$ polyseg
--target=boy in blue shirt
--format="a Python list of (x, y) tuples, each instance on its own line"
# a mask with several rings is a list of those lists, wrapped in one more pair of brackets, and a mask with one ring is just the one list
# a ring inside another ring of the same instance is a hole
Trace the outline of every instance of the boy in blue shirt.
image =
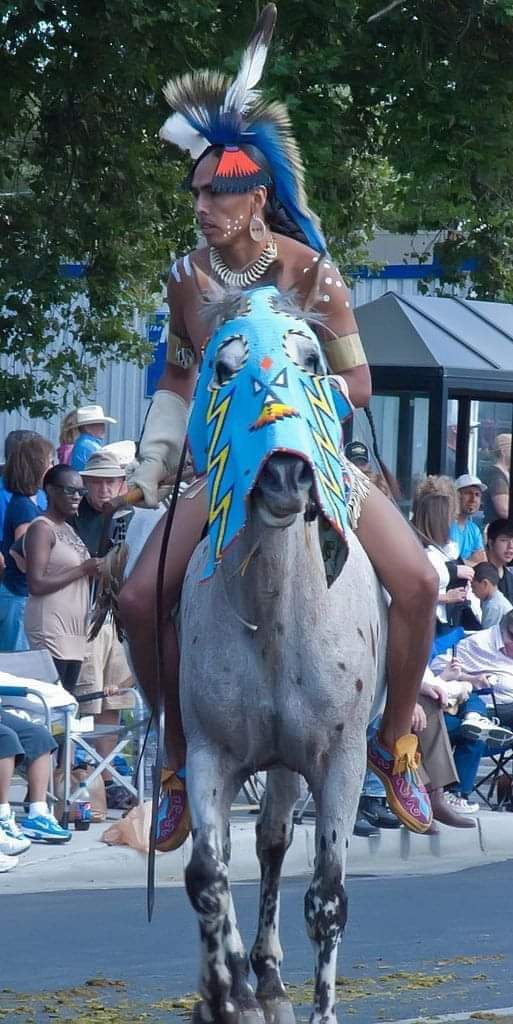
[(70, 466), (78, 472), (82, 472), (88, 460), (93, 454), (101, 449), (105, 443), (106, 427), (108, 423), (114, 424), (118, 421), (113, 418), (105, 415), (101, 406), (97, 405), (83, 406), (77, 410), (76, 419), (79, 434), (72, 451), (70, 462)]

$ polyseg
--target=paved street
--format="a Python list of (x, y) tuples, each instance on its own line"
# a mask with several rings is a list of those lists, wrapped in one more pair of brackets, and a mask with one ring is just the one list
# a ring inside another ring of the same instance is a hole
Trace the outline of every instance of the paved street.
[[(145, 892), (141, 889), (17, 895), (2, 895), (0, 977), (0, 1021), (10, 1024), (37, 1024), (67, 1020), (87, 1024), (132, 1024), (180, 1020), (192, 1001), (182, 998), (195, 990), (197, 962), (196, 928), (183, 888), (160, 889), (153, 925), (145, 921)], [(364, 878), (349, 880), (350, 920), (342, 952), (339, 1019), (361, 1024), (409, 1019), (416, 1021), (424, 1015), (456, 1014), (461, 1022), (469, 1019), (465, 1012), (513, 1007), (513, 861), (436, 877)], [(303, 924), (302, 907), (306, 879), (284, 881), (282, 904), (282, 939), (286, 954), (285, 970), (300, 1021), (306, 1019), (311, 975), (311, 958)], [(255, 922), (257, 885), (243, 882), (234, 889), (244, 939), (250, 943)], [(83, 986), (87, 980), (104, 978), (106, 983)], [(513, 1024), (513, 1011), (497, 1019)], [(66, 989), (56, 1002), (55, 989)]]

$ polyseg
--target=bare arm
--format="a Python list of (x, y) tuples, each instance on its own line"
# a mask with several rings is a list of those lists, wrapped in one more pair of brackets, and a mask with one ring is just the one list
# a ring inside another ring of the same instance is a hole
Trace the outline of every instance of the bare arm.
[(491, 498), (498, 518), (503, 518), (507, 519), (509, 514), (509, 494), (505, 493), (497, 493)]
[(30, 521), (22, 524), (15, 528), (14, 537), (15, 541), (19, 540), (27, 531), (30, 525)]
[(486, 560), (486, 554), (483, 548), (480, 548), (472, 553), (469, 558), (465, 559), (466, 564), (472, 567)]
[(367, 407), (372, 393), (371, 376), (359, 335), (359, 331), (351, 306), (350, 293), (336, 267), (327, 267), (323, 264), (318, 264), (316, 287), (318, 291), (318, 296), (313, 308), (323, 316), (322, 322), (316, 329), (322, 344), (330, 369), (344, 378), (348, 387), (349, 397), (355, 408)]
[(46, 523), (36, 521), (28, 533), (25, 542), (26, 572), (29, 592), (32, 596), (43, 596), (57, 592), (76, 580), (82, 577), (96, 574), (96, 568), (94, 564), (100, 560), (89, 559), (78, 566), (47, 576), (48, 565), (52, 548), (55, 543), (51, 529)]

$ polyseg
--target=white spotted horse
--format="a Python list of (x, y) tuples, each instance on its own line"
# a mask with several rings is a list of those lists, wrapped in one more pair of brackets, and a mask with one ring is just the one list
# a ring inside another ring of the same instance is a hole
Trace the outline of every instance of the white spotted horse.
[[(230, 292), (209, 305), (214, 326), (205, 349), (189, 425), (189, 443), (196, 471), (208, 481), (209, 532), (193, 554), (183, 588), (179, 620), (181, 640), (180, 681), (181, 707), (187, 744), (186, 779), (193, 826), (193, 852), (186, 870), (186, 889), (199, 920), (202, 954), (197, 1020), (219, 1024), (255, 1024), (260, 1020), (289, 1021), (294, 1017), (281, 976), (282, 951), (279, 936), (279, 883), (283, 858), (292, 840), (294, 808), (301, 774), (312, 790), (316, 807), (316, 854), (313, 878), (305, 898), (306, 927), (315, 952), (313, 1024), (335, 1022), (336, 951), (346, 923), (347, 901), (344, 888), (347, 854), (365, 769), (367, 724), (383, 697), (387, 610), (380, 585), (352, 527), (364, 489), (357, 475), (353, 478), (341, 455), (342, 420), (351, 411), (337, 383), (326, 374), (320, 342), (301, 311), (272, 285), (243, 292)], [(256, 939), (248, 959), (238, 930), (228, 877), (230, 854), (229, 815), (233, 799), (248, 775), (268, 769), (267, 787), (257, 826), (257, 852), (261, 867), (260, 911)], [(256, 976), (256, 990), (250, 985), (249, 962)]]

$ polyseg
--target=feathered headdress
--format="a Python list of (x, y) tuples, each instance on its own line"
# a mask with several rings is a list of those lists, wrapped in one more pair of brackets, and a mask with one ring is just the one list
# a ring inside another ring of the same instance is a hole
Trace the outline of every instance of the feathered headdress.
[[(221, 73), (204, 71), (185, 75), (168, 82), (164, 89), (164, 95), (175, 113), (167, 119), (160, 132), (160, 137), (187, 151), (195, 162), (211, 147), (223, 148), (212, 182), (212, 190), (222, 192), (244, 192), (272, 182), (276, 196), (313, 248), (321, 252), (327, 249), (318, 219), (308, 207), (304, 187), (304, 169), (297, 144), (292, 134), (290, 121), (286, 107), (278, 102), (265, 103), (256, 89), (262, 75), (276, 20), (276, 6), (268, 3), (259, 17), (244, 53), (237, 76), (231, 80)], [(242, 148), (251, 146), (264, 157), (265, 166), (260, 166), (257, 160)]]

